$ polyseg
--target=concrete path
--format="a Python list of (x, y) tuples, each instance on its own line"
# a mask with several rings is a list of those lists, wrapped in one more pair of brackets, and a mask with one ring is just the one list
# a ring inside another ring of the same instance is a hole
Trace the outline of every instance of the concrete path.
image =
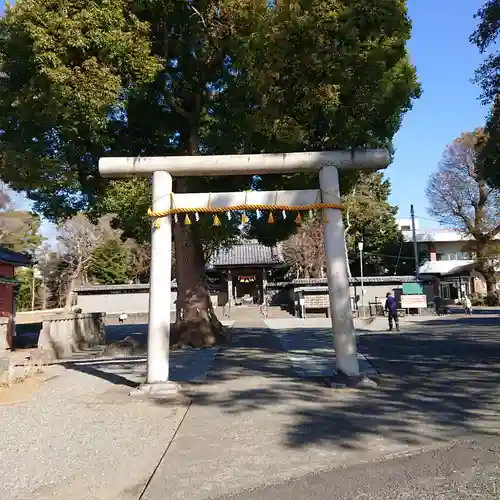
[[(470, 436), (495, 436), (487, 438), (498, 441), (497, 422), (500, 394), (499, 373), (469, 366), (470, 373), (455, 373), (458, 367), (446, 362), (448, 372), (442, 371), (437, 380), (431, 376), (436, 362), (430, 361), (428, 367), (410, 365), (410, 353), (393, 361), (397, 366), (389, 366), (395, 351), (387, 350), (386, 376), (381, 387), (375, 390), (361, 391), (333, 390), (297, 377), (279, 339), (262, 325), (236, 323), (233, 332), (235, 343), (229, 348), (221, 351), (206, 386), (201, 387), (172, 444), (149, 483), (143, 499), (196, 500), (224, 497), (246, 490), (303, 479), (307, 484), (312, 474), (434, 450), (444, 447)], [(421, 357), (425, 357), (424, 344), (409, 343)], [(241, 498), (274, 498), (272, 488), (262, 497), (242, 494)], [(406, 379), (399, 378), (401, 365), (406, 365)], [(287, 499), (290, 488), (278, 498)], [(337, 480), (342, 480), (338, 471)]]
[[(331, 324), (325, 324), (325, 320), (329, 322), (328, 318), (319, 318), (310, 320), (290, 319), (278, 319), (266, 320), (265, 324), (279, 341), (281, 348), (286, 354), (296, 376), (300, 378), (322, 378), (331, 377), (336, 371), (335, 353), (332, 334)], [(377, 371), (362, 353), (358, 353), (358, 360), (361, 372), (369, 376), (378, 375)]]
[(220, 497), (216, 500), (410, 500), (498, 500), (500, 496), (500, 467), (498, 463), (500, 446), (498, 442), (491, 443), (491, 439), (484, 438), (474, 441), (453, 443), (442, 448), (387, 460), (356, 465), (322, 472), (286, 481), (282, 483), (225, 497)]

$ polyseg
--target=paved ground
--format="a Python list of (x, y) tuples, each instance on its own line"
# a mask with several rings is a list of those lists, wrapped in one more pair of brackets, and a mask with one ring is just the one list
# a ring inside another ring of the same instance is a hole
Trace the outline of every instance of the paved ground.
[[(343, 395), (306, 414), (300, 411), (291, 435), (304, 446), (329, 442), (332, 448), (344, 447), (351, 451), (347, 456), (352, 460), (357, 454), (359, 463), (345, 462), (318, 472), (280, 481), (273, 485), (229, 496), (219, 495), (219, 499), (246, 500), (274, 499), (278, 500), (313, 499), (318, 500), (351, 499), (376, 500), (445, 500), (500, 499), (500, 448), (498, 436), (498, 418), (500, 414), (500, 335), (498, 318), (487, 318), (438, 319), (413, 325), (410, 332), (398, 335), (372, 334), (362, 336), (359, 341), (360, 347), (383, 374), (379, 389), (365, 392), (357, 397)], [(393, 455), (386, 445), (375, 460), (368, 456), (375, 439), (381, 445), (392, 442), (409, 445), (406, 453)], [(344, 405), (338, 403), (344, 397)]]
[(325, 471), (283, 483), (218, 499), (237, 500), (416, 500), (497, 500), (500, 496), (500, 469), (498, 462), (500, 447), (497, 442), (491, 443), (491, 439), (454, 443), (439, 449), (377, 462), (360, 464), (344, 468)]
[[(311, 378), (296, 360), (298, 354), (319, 359), (329, 354), (330, 331), (313, 322), (296, 322), (296, 326), (311, 325), (315, 333), (282, 327), (270, 329), (260, 322), (234, 324), (234, 345), (220, 350), (214, 362), (214, 351), (184, 351), (172, 359), (172, 375), (184, 383), (192, 402), (137, 402), (126, 395), (142, 376), (139, 359), (113, 363), (78, 364), (49, 368), (36, 388), (23, 394), (20, 401), (0, 403), (0, 424), (3, 430), (0, 469), (0, 499), (55, 499), (143, 500), (269, 499), (363, 499), (380, 500), (431, 499), (455, 500), (500, 498), (498, 422), (500, 414), (500, 320), (492, 314), (479, 317), (424, 320), (406, 325), (401, 334), (376, 333), (374, 323), (359, 339), (359, 348), (381, 373), (379, 388), (370, 391), (330, 390)], [(300, 345), (301, 334), (309, 340)]]
[[(275, 498), (284, 500), (290, 498), (355, 498), (354, 492), (359, 491), (359, 498), (383, 498), (393, 485), (393, 498), (420, 498), (416, 491), (424, 485), (432, 493), (435, 489), (431, 482), (436, 480), (456, 482), (455, 472), (478, 487), (482, 477), (491, 476), (498, 461), (498, 419), (500, 407), (500, 337), (496, 318), (474, 319), (460, 322), (437, 319), (415, 323), (409, 332), (397, 335), (369, 334), (359, 338), (360, 348), (383, 373), (380, 388), (368, 391), (333, 391), (298, 378), (279, 338), (261, 329), (234, 331), (238, 344), (222, 352), (211, 375), (212, 384), (202, 387), (165, 458), (154, 475), (143, 498), (153, 500), (162, 498), (199, 500), (209, 498), (221, 498), (264, 485), (284, 484), (255, 492), (239, 494), (239, 499)], [(407, 465), (406, 455), (420, 454), (423, 449), (427, 452)], [(382, 467), (380, 481), (375, 489), (376, 467)], [(313, 494), (305, 494), (312, 481), (317, 486)], [(415, 478), (406, 494), (406, 476)], [(479, 444), (469, 448), (468, 439), (477, 439)], [(389, 477), (395, 474), (402, 479), (393, 484)], [(442, 467), (448, 460), (454, 470)], [(342, 493), (336, 496), (332, 491), (337, 489)], [(352, 475), (348, 481), (343, 471)], [(299, 493), (291, 497), (292, 489)], [(356, 485), (365, 487), (351, 490)]]

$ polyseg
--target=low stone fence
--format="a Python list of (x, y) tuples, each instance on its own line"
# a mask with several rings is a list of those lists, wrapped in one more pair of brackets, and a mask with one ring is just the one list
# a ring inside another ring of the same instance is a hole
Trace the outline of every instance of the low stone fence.
[(64, 312), (43, 319), (42, 326), (38, 342), (38, 348), (43, 351), (44, 355), (53, 359), (70, 358), (72, 354), (85, 348), (105, 343), (104, 320), (104, 313), (86, 313)]
[(54, 315), (61, 314), (68, 311), (67, 309), (59, 308), (40, 310), (30, 311), (16, 311), (16, 325), (32, 324), (39, 323), (43, 322), (44, 320), (52, 318)]

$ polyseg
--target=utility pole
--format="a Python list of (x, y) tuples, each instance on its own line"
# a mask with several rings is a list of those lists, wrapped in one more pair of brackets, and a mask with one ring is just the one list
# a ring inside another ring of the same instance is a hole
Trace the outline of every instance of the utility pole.
[(419, 265), (418, 246), (416, 236), (415, 217), (414, 210), (414, 206), (412, 205), (411, 204), (410, 209), (412, 228), (412, 234), (414, 254), (416, 279), (419, 280)]

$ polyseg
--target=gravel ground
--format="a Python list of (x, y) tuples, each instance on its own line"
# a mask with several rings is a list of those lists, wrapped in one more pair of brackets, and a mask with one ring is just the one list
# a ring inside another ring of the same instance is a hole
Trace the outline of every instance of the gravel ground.
[(2, 425), (2, 448), (0, 466), (0, 498), (4, 500), (25, 499), (36, 500), (49, 499), (74, 499), (125, 500), (137, 498), (172, 437), (187, 408), (181, 405), (160, 405), (149, 402), (137, 401), (127, 395), (130, 388), (87, 374), (58, 366), (45, 368), (45, 379), (37, 389), (23, 394), (25, 401), (0, 405), (0, 421)]

